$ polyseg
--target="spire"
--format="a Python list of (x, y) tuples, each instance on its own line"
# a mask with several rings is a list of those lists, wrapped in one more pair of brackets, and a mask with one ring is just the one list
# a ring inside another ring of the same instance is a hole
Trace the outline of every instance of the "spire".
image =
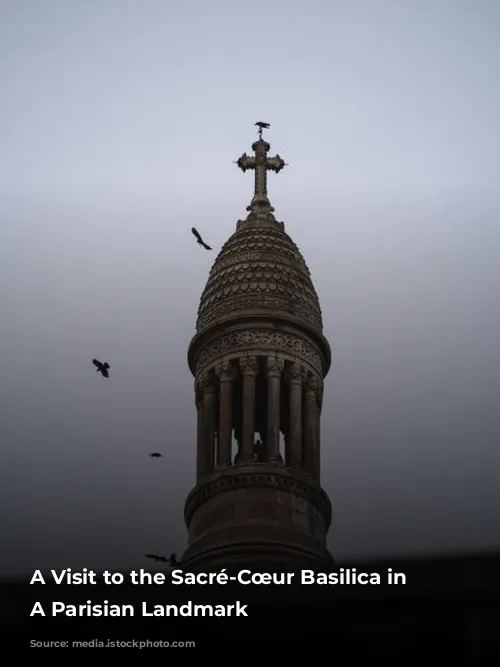
[[(255, 171), (255, 178), (254, 195), (250, 205), (245, 209), (250, 212), (246, 219), (249, 222), (271, 222), (279, 224), (282, 228), (284, 223), (278, 223), (273, 215), (274, 211), (267, 194), (267, 171), (271, 170), (277, 173), (283, 169), (286, 164), (278, 154), (274, 157), (268, 157), (268, 152), (270, 149), (270, 144), (263, 140), (262, 136), (263, 130), (270, 127), (270, 123), (257, 122), (259, 139), (251, 145), (255, 155), (249, 157), (245, 152), (236, 162), (239, 168), (244, 172), (249, 169)], [(244, 222), (238, 221), (238, 227)]]
[(331, 363), (331, 349), (324, 335), (320, 305), (308, 268), (298, 247), (274, 218), (266, 187), (267, 171), (279, 172), (286, 165), (279, 155), (269, 157), (269, 144), (261, 137), (268, 124), (259, 121), (253, 156), (244, 155), (236, 162), (242, 171), (255, 170), (255, 189), (248, 216), (223, 245), (211, 269), (199, 306), (195, 333), (188, 350), (188, 364), (195, 379), (194, 390), (196, 406), (196, 484), (186, 500), (185, 519), (189, 532), (189, 545), (181, 560), (186, 571), (207, 572), (255, 567), (257, 562), (261, 571), (287, 571), (307, 566), (324, 572), (333, 563), (326, 545), (326, 535), (331, 522), (331, 504), (321, 485), (321, 416), (324, 381)]

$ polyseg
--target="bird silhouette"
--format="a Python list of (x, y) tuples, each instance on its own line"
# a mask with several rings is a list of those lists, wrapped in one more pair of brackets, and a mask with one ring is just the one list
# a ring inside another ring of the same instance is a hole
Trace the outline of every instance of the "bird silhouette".
[(149, 454), (149, 456), (152, 458), (160, 458), (164, 456), (162, 454), (157, 452), (154, 452)]
[(198, 244), (207, 250), (212, 250), (212, 248), (205, 243), (202, 238), (198, 231), (197, 231), (195, 227), (192, 227), (192, 232), (196, 238)]
[(97, 371), (95, 372), (101, 372), (104, 378), (109, 378), (109, 374), (108, 370), (110, 369), (110, 365), (107, 362), (103, 363), (96, 359), (91, 360), (96, 367), (97, 367)]
[(270, 123), (259, 121), (254, 124), (257, 126), (261, 129), (267, 129), (270, 127)]
[(146, 558), (154, 560), (156, 562), (162, 562), (169, 563), (169, 559), (165, 558), (167, 557), (160, 556), (153, 554), (145, 554), (145, 556)]
[(176, 554), (172, 553), (169, 558), (163, 557), (165, 556), (160, 556), (153, 554), (145, 554), (146, 558), (154, 560), (156, 562), (168, 563), (171, 567), (174, 567), (180, 564), (177, 561)]

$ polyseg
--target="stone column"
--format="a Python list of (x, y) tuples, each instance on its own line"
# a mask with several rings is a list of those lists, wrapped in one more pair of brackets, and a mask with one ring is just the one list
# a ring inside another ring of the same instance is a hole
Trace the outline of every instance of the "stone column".
[(203, 437), (204, 441), (203, 445), (205, 452), (205, 462), (204, 466), (205, 474), (212, 474), (214, 467), (214, 462), (215, 454), (214, 447), (215, 423), (216, 391), (215, 378), (212, 372), (206, 378), (203, 394)]
[(223, 361), (217, 369), (217, 373), (220, 383), (220, 405), (219, 428), (219, 435), (217, 451), (217, 466), (224, 467), (231, 465), (232, 443), (232, 411), (233, 381), (235, 376), (233, 366), (231, 361)]
[(243, 399), (242, 414), (243, 418), (241, 450), (239, 460), (240, 464), (250, 462), (254, 460), (253, 445), (255, 425), (255, 384), (258, 367), (256, 356), (248, 356), (240, 359), (240, 366), (243, 384)]
[(204, 465), (205, 459), (203, 428), (203, 393), (198, 387), (196, 391), (197, 425), (197, 482), (206, 474)]
[(282, 460), (279, 449), (280, 439), (280, 389), (282, 372), (284, 368), (284, 361), (277, 356), (275, 357), (268, 357), (266, 361), (266, 370), (268, 382), (268, 422), (267, 445), (267, 453), (269, 462), (276, 462)]
[(300, 365), (296, 362), (287, 367), (287, 376), (289, 387), (289, 395), (290, 399), (289, 408), (289, 417), (290, 421), (289, 430), (289, 437), (287, 445), (286, 460), (287, 465), (293, 467), (297, 467), (301, 465), (302, 461), (302, 384), (304, 372)]
[(316, 476), (316, 436), (317, 426), (316, 403), (316, 389), (317, 381), (316, 377), (312, 375), (308, 375), (305, 383), (304, 392), (304, 439), (303, 462), (305, 470), (312, 476)]

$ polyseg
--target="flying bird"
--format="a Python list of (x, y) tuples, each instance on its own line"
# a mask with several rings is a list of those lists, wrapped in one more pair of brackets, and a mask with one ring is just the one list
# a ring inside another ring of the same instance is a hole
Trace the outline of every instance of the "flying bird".
[(155, 554), (145, 554), (145, 556), (146, 558), (154, 560), (156, 562), (163, 562), (167, 563), (170, 561), (166, 557), (154, 555)]
[(97, 367), (97, 371), (95, 372), (101, 372), (104, 378), (109, 378), (109, 374), (108, 370), (110, 369), (110, 365), (107, 362), (103, 363), (97, 360), (98, 359), (93, 359), (93, 364)]
[(202, 238), (198, 231), (193, 226), (192, 231), (192, 232), (196, 238), (198, 244), (207, 250), (212, 250), (212, 248), (205, 243)]
[(152, 458), (161, 458), (163, 456), (162, 454), (157, 452), (154, 452), (149, 454), (149, 456)]
[(145, 554), (145, 557), (153, 560), (156, 562), (168, 563), (171, 567), (174, 567), (178, 565), (175, 552), (174, 554), (171, 554), (169, 558), (163, 557), (165, 556), (160, 556), (153, 554)]
[(262, 129), (267, 129), (270, 127), (270, 123), (260, 121), (255, 123), (255, 125), (259, 127), (262, 131)]

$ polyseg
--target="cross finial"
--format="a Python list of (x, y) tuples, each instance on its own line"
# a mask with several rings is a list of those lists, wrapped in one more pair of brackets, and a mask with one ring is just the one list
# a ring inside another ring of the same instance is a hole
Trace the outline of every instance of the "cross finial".
[(250, 212), (247, 218), (248, 221), (276, 222), (273, 214), (274, 210), (267, 195), (267, 171), (271, 170), (278, 174), (286, 164), (280, 156), (270, 157), (267, 154), (271, 145), (262, 139), (262, 131), (269, 128), (271, 124), (260, 121), (255, 124), (259, 129), (259, 139), (252, 145), (255, 155), (250, 157), (245, 153), (235, 162), (244, 173), (248, 169), (255, 170), (255, 183), (254, 196), (250, 204), (246, 210)]

